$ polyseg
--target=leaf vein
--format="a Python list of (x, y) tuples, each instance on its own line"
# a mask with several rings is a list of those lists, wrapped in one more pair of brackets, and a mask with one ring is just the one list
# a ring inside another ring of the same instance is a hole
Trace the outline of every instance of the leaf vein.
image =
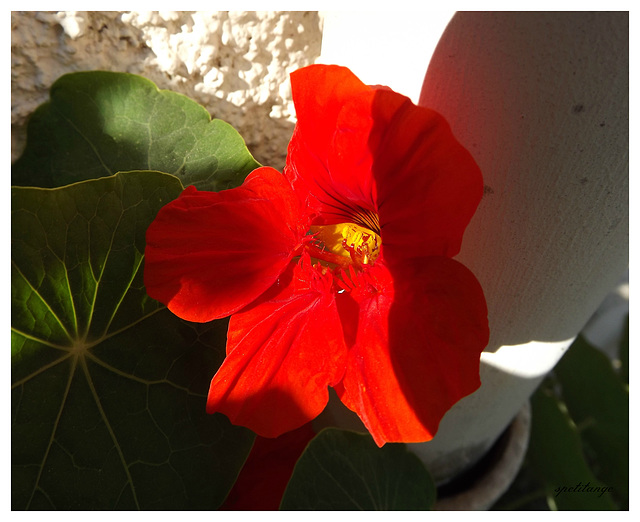
[(166, 384), (191, 396), (202, 398), (206, 396), (205, 395), (193, 392), (186, 387), (180, 386), (167, 379), (150, 380), (141, 378), (129, 373), (127, 373), (113, 366), (91, 353), (87, 351), (86, 356), (88, 357), (97, 364), (119, 376), (139, 383), (147, 386), (159, 384)]
[(89, 369), (86, 363), (86, 359), (82, 356), (82, 365), (85, 376), (95, 402), (99, 412), (111, 437), (123, 467), (132, 491), (135, 504), (139, 511), (140, 507), (136, 493), (135, 486), (127, 463), (114, 431), (103, 408), (98, 394), (93, 383)]
[[(124, 209), (122, 210), (115, 225), (113, 226), (108, 249), (98, 277), (92, 299), (90, 311), (84, 335), (85, 341), (88, 336), (93, 320), (98, 294), (104, 273), (111, 254), (115, 237), (125, 211)], [(101, 205), (99, 201), (97, 206)]]
[(61, 320), (51, 307), (47, 301), (39, 292), (20, 269), (13, 259), (10, 261), (17, 272), (22, 278), (32, 291), (40, 300), (48, 310), (58, 323), (66, 335), (70, 342), (73, 342), (74, 340), (70, 333)]
[(38, 489), (42, 490), (39, 485), (46, 462), (55, 439), (55, 433), (65, 406), (77, 365), (77, 358), (74, 358), (72, 363), (62, 401), (56, 417), (48, 444), (40, 465), (38, 471), (33, 490), (25, 508), (28, 510), (33, 500), (35, 494)]
[(68, 354), (57, 359), (41, 367), (27, 376), (13, 383), (12, 384), (11, 389), (14, 389), (24, 384), (35, 377), (49, 369), (54, 367), (63, 362), (73, 355), (70, 351)]
[(87, 138), (80, 130), (75, 123), (62, 112), (57, 110), (54, 105), (54, 109), (61, 118), (85, 141), (95, 155), (99, 162), (102, 167), (107, 171), (108, 175), (114, 174), (107, 166), (103, 160), (97, 148), (92, 141)]
[(116, 315), (121, 305), (130, 289), (133, 282), (143, 262), (144, 256), (141, 256), (126, 286), (124, 291), (115, 305), (114, 309), (109, 318), (102, 334), (102, 338), (106, 338), (107, 334)]
[(323, 471), (337, 486), (346, 497), (361, 511), (367, 510), (357, 502), (342, 485), (341, 481), (336, 478), (329, 470), (325, 468), (320, 460), (314, 452), (313, 457), (321, 471)]

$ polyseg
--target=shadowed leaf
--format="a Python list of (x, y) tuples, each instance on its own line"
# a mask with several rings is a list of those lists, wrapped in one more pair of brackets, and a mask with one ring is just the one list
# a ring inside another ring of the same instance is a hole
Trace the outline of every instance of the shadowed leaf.
[[(542, 482), (547, 494), (547, 499), (552, 509), (567, 510), (612, 510), (616, 508), (609, 492), (593, 491), (593, 488), (610, 487), (596, 478), (585, 460), (577, 430), (563, 404), (545, 388), (541, 387), (531, 398), (532, 412), (532, 427), (530, 444), (527, 456), (528, 461), (533, 470)], [(591, 492), (586, 488), (592, 488)]]
[(156, 172), (129, 172), (54, 189), (12, 188), (12, 509), (214, 509), (221, 504), (232, 485), (253, 441), (251, 432), (231, 426), (225, 417), (204, 413), (209, 382), (224, 357), (226, 321), (197, 325), (185, 323), (147, 296), (143, 286), (142, 273), (146, 228), (161, 206), (183, 190), (177, 177)]
[(435, 502), (435, 485), (423, 465), (416, 456), (408, 452), (404, 444), (387, 444), (379, 449), (370, 436), (336, 429), (325, 429), (311, 441), (297, 463), (282, 500), (281, 510), (430, 510)]
[(628, 392), (616, 374), (608, 357), (579, 336), (554, 370), (562, 388), (562, 397), (574, 422), (580, 429), (580, 437), (591, 458), (591, 466), (596, 476), (613, 488), (614, 497), (620, 500), (625, 510), (628, 506), (629, 474), (629, 397)]

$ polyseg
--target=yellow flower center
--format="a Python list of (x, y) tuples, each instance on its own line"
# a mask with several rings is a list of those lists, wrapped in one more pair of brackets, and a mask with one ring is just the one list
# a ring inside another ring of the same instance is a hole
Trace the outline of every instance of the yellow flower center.
[(313, 247), (315, 252), (313, 256), (317, 258), (334, 264), (345, 265), (354, 264), (358, 266), (373, 264), (380, 253), (381, 237), (376, 233), (369, 229), (353, 223), (341, 223), (336, 225), (314, 226), (310, 227), (310, 234), (314, 235)]

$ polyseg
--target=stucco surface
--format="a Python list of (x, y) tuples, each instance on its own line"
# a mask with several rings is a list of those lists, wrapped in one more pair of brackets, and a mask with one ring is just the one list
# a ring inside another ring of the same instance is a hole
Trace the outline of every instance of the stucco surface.
[(202, 105), (215, 117), (227, 121), (240, 132), (255, 158), (263, 164), (282, 168), (295, 120), (288, 73), (314, 62), (321, 50), (322, 22), (318, 12), (263, 12), (245, 11), (213, 12), (94, 12), (60, 11), (56, 12), (11, 12), (12, 161), (19, 157), (25, 142), (27, 120), (30, 113), (47, 99), (50, 86), (58, 77), (68, 72), (97, 69), (135, 73), (147, 77), (160, 87), (185, 94)]

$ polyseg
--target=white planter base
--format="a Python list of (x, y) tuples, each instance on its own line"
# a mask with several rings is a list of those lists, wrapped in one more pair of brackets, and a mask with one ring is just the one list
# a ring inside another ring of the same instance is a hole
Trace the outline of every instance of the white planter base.
[(530, 406), (528, 401), (511, 424), (485, 456), (473, 467), (439, 489), (439, 498), (436, 503), (435, 509), (440, 511), (487, 510), (504, 494), (512, 483), (521, 467), (528, 445), (530, 432), (531, 416)]

